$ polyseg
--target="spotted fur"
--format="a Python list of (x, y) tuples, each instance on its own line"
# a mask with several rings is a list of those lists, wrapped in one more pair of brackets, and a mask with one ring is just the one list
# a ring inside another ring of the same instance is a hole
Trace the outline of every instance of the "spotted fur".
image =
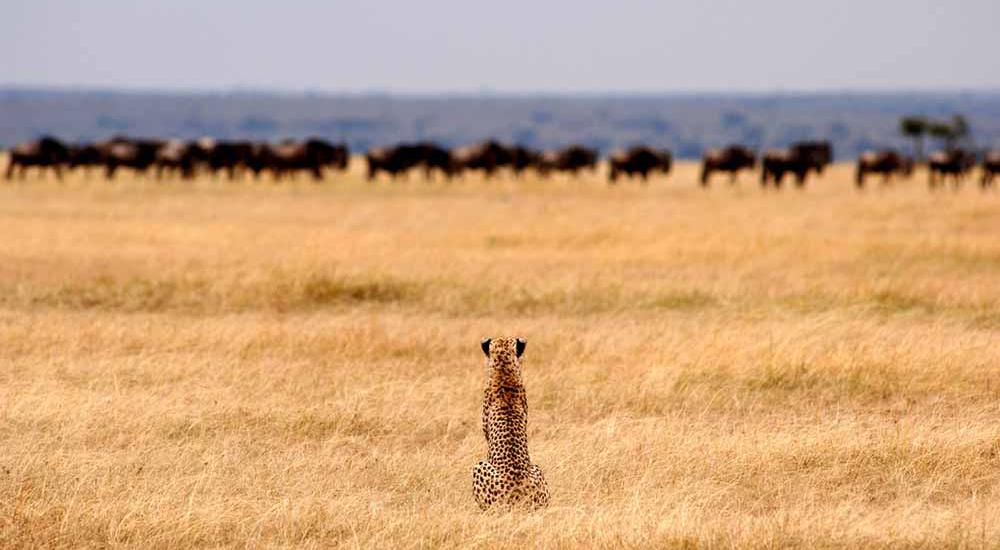
[(483, 415), (483, 429), (488, 449), (487, 460), (479, 462), (473, 469), (473, 488), (476, 501), (482, 509), (510, 509), (516, 507), (536, 509), (548, 506), (549, 491), (541, 470), (530, 462), (527, 441), (527, 399), (522, 379), (520, 358), (527, 342), (519, 338), (485, 339), (482, 344), (489, 369), (489, 378), (484, 392)]

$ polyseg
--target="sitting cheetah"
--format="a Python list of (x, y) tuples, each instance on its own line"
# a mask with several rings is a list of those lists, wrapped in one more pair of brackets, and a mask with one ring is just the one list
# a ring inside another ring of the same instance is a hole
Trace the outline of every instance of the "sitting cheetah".
[(484, 394), (483, 417), (483, 429), (488, 448), (488, 460), (479, 462), (473, 469), (473, 487), (476, 500), (481, 509), (522, 507), (536, 509), (547, 506), (550, 497), (547, 485), (540, 469), (530, 462), (527, 443), (527, 405), (525, 389), (522, 380), (520, 359), (527, 342), (520, 338), (483, 339), (482, 346), (490, 372)]

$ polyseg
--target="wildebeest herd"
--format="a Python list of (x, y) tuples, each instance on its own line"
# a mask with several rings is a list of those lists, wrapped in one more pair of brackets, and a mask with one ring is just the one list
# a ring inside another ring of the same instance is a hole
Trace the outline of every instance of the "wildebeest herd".
[[(279, 180), (303, 171), (319, 181), (327, 170), (346, 170), (350, 156), (348, 146), (316, 138), (276, 143), (216, 140), (208, 138), (191, 141), (117, 137), (93, 143), (69, 144), (48, 136), (12, 147), (5, 177), (24, 177), (29, 167), (51, 168), (59, 179), (65, 170), (100, 170), (110, 180), (121, 167), (160, 179), (167, 177), (193, 178), (198, 174), (223, 175), (233, 180), (250, 174), (255, 178), (266, 172)], [(370, 148), (365, 155), (368, 180), (374, 180), (384, 173), (393, 179), (418, 169), (428, 178), (437, 173), (450, 180), (469, 172), (480, 172), (488, 179), (502, 169), (519, 176), (530, 169), (542, 177), (555, 173), (577, 175), (582, 171), (595, 172), (600, 158), (596, 150), (576, 144), (550, 152), (489, 140), (478, 144), (450, 149), (431, 142), (400, 143), (394, 146)], [(780, 187), (785, 177), (790, 175), (801, 188), (811, 173), (821, 175), (834, 158), (831, 143), (824, 141), (805, 141), (758, 155), (749, 148), (738, 144), (705, 152), (703, 156), (700, 185), (708, 187), (713, 173), (728, 173), (732, 182), (741, 171), (754, 169), (760, 164), (760, 185)], [(671, 151), (644, 146), (613, 152), (608, 158), (608, 177), (611, 184), (624, 177), (646, 180), (655, 173), (669, 174), (674, 163)], [(884, 182), (894, 177), (910, 177), (916, 162), (891, 149), (860, 154), (857, 163), (856, 184), (860, 189), (869, 175), (881, 175)], [(935, 152), (926, 161), (931, 189), (950, 178), (957, 186), (977, 165), (976, 155), (960, 149)], [(982, 155), (982, 187), (990, 187), (1000, 167), (1000, 152), (992, 151)]]
[(333, 144), (317, 139), (295, 142), (290, 141), (277, 144), (254, 143), (247, 141), (219, 141), (208, 139), (193, 141), (142, 139), (117, 137), (95, 143), (81, 144), (66, 144), (53, 137), (44, 137), (38, 140), (18, 145), (11, 149), (6, 175), (8, 179), (18, 174), (23, 177), (29, 167), (51, 168), (60, 179), (64, 169), (80, 169), (103, 168), (105, 177), (112, 179), (119, 168), (129, 168), (143, 174), (153, 171), (155, 176), (177, 175), (183, 178), (193, 178), (199, 170), (214, 173), (225, 172), (231, 178), (248, 171), (256, 175), (268, 169), (278, 179), (298, 171), (308, 171), (316, 178), (322, 178), (324, 168), (346, 169), (349, 158), (346, 146)]

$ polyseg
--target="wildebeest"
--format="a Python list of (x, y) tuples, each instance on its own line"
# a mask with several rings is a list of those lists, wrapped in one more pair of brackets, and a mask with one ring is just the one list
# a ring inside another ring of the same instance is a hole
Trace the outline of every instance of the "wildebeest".
[(252, 154), (248, 159), (248, 164), (256, 174), (265, 169), (270, 169), (276, 178), (281, 178), (300, 170), (309, 171), (317, 181), (323, 178), (323, 169), (329, 167), (340, 169), (346, 168), (348, 160), (348, 151), (346, 145), (335, 145), (317, 138), (313, 138), (303, 142), (287, 141), (275, 145), (262, 144), (252, 149)]
[(542, 153), (528, 147), (520, 145), (515, 145), (509, 149), (511, 157), (510, 164), (515, 176), (519, 176), (525, 171), (530, 168), (538, 169), (540, 165), (542, 157)]
[(104, 162), (103, 156), (101, 150), (96, 146), (92, 144), (77, 144), (69, 146), (69, 154), (68, 167), (72, 169), (81, 168), (86, 172), (92, 167), (102, 166)]
[(596, 170), (597, 165), (598, 155), (596, 150), (577, 144), (572, 144), (556, 152), (550, 157), (551, 168), (559, 171), (572, 173), (575, 177), (581, 169)]
[(702, 160), (702, 169), (700, 180), (702, 186), (707, 186), (712, 173), (718, 171), (730, 173), (730, 182), (735, 182), (738, 172), (744, 169), (753, 169), (756, 164), (756, 156), (752, 150), (740, 145), (731, 145), (721, 149), (713, 149), (704, 153)]
[(454, 161), (461, 170), (483, 170), (487, 178), (491, 177), (498, 169), (512, 165), (514, 155), (510, 149), (494, 140), (488, 140), (479, 144), (463, 147), (454, 151), (453, 155)]
[(368, 163), (368, 179), (373, 180), (380, 172), (384, 172), (394, 178), (418, 166), (424, 166), (429, 175), (433, 168), (438, 168), (450, 177), (456, 169), (450, 154), (446, 149), (427, 143), (402, 143), (392, 147), (374, 147), (368, 150), (365, 159)]
[(321, 166), (337, 170), (346, 170), (348, 166), (350, 156), (349, 149), (346, 143), (342, 143), (334, 144), (319, 138), (311, 138), (306, 141), (304, 145), (307, 157), (312, 159)]
[(206, 165), (213, 175), (222, 169), (227, 172), (229, 179), (234, 179), (246, 168), (253, 168), (255, 173), (259, 173), (261, 167), (253, 164), (258, 146), (248, 141), (216, 141), (207, 137), (196, 142), (205, 160)]
[(1000, 172), (1000, 150), (986, 152), (983, 159), (982, 168), (983, 173), (982, 174), (981, 184), (983, 188), (986, 188), (992, 186), (995, 175)]
[(144, 172), (155, 163), (157, 151), (165, 144), (161, 141), (150, 139), (137, 139), (125, 137), (115, 137), (109, 140), (96, 144), (97, 149), (101, 151), (105, 166), (107, 178), (112, 179), (118, 167), (128, 167), (140, 172)]
[(803, 156), (807, 156), (813, 159), (817, 166), (816, 170), (819, 175), (822, 175), (823, 171), (833, 160), (833, 150), (832, 145), (829, 141), (821, 140), (814, 140), (810, 141), (802, 141), (794, 143), (791, 147), (792, 150)]
[(49, 136), (45, 136), (37, 140), (16, 145), (10, 151), (10, 157), (6, 173), (7, 180), (12, 178), (16, 169), (18, 169), (21, 177), (24, 177), (28, 168), (34, 166), (44, 170), (44, 168), (52, 168), (58, 179), (62, 178), (62, 166), (68, 163), (70, 157), (68, 147), (56, 138)]
[(368, 180), (374, 180), (378, 173), (383, 171), (393, 177), (402, 172), (410, 168), (413, 164), (408, 164), (404, 166), (400, 166), (402, 159), (398, 158), (396, 148), (392, 147), (373, 147), (368, 149), (365, 156), (368, 170), (367, 175)]
[(952, 176), (955, 185), (958, 186), (975, 165), (974, 155), (961, 149), (952, 149), (944, 151), (937, 151), (928, 156), (929, 185), (932, 189), (936, 187), (939, 179), (943, 184), (948, 176)]
[(800, 142), (788, 149), (767, 151), (762, 158), (762, 165), (761, 184), (765, 186), (770, 182), (774, 183), (775, 187), (780, 187), (784, 174), (794, 174), (797, 186), (802, 187), (810, 171), (814, 171), (821, 175), (823, 169), (832, 161), (832, 149), (827, 142)]
[(856, 186), (860, 188), (864, 186), (864, 181), (867, 174), (882, 174), (883, 182), (887, 182), (893, 175), (908, 177), (913, 173), (913, 160), (893, 150), (883, 150), (881, 151), (870, 151), (862, 153), (858, 158), (856, 170)]
[(665, 150), (658, 150), (644, 146), (636, 146), (624, 151), (617, 151), (610, 156), (609, 161), (610, 170), (609, 176), (610, 182), (615, 182), (622, 173), (630, 177), (637, 173), (645, 183), (650, 172), (660, 171), (666, 175), (670, 172), (672, 165), (672, 154)]
[(399, 146), (405, 150), (404, 155), (412, 158), (414, 167), (424, 167), (425, 177), (430, 178), (434, 170), (440, 171), (448, 180), (458, 172), (459, 168), (450, 150), (435, 143), (426, 141), (409, 144)]
[(207, 161), (207, 152), (196, 142), (184, 142), (175, 138), (164, 143), (157, 151), (155, 157), (155, 162), (158, 178), (162, 178), (166, 171), (177, 171), (181, 177), (187, 179), (193, 178), (198, 164)]

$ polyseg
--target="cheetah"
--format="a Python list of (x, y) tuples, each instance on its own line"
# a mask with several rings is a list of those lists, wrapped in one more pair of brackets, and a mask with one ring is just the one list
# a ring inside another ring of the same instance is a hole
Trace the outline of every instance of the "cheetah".
[(484, 395), (482, 423), (488, 450), (487, 460), (479, 462), (473, 469), (473, 491), (477, 503), (482, 510), (495, 509), (509, 510), (515, 507), (537, 509), (548, 506), (550, 494), (541, 470), (530, 461), (527, 443), (527, 405), (526, 394), (522, 379), (520, 358), (527, 346), (523, 338), (487, 338), (482, 341), (481, 347), (487, 358), (489, 376)]

